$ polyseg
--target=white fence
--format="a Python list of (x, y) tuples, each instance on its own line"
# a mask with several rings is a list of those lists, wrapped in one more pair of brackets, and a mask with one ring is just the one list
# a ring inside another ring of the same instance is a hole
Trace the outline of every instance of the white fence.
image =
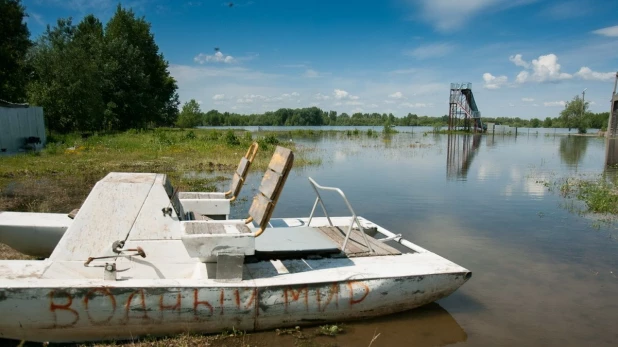
[[(0, 106), (0, 151), (6, 153), (12, 153), (25, 150), (27, 147), (34, 148), (41, 148), (46, 142), (46, 137), (43, 111), (42, 107), (6, 107)], [(38, 138), (39, 144), (35, 138)]]

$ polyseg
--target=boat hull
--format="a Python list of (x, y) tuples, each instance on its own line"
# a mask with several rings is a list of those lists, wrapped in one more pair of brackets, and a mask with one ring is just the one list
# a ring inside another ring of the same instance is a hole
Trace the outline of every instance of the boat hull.
[(469, 279), (471, 273), (465, 272), (391, 278), (356, 279), (324, 283), (296, 284), (265, 286), (248, 286), (241, 283), (216, 286), (182, 286), (182, 281), (161, 281), (150, 286), (117, 285), (105, 286), (71, 285), (67, 283), (62, 287), (36, 288), (6, 286), (0, 290), (0, 338), (19, 339), (41, 342), (59, 342), (96, 341), (114, 339), (128, 339), (143, 335), (166, 335), (190, 331), (197, 333), (218, 333), (226, 329), (250, 331), (282, 327), (345, 321), (400, 312), (424, 305), (449, 295)]

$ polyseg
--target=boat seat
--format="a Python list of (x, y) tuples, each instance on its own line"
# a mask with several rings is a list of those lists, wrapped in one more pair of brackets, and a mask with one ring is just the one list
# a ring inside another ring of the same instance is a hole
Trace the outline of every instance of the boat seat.
[[(238, 166), (233, 176), (230, 189), (226, 192), (177, 192), (178, 204), (185, 211), (192, 211), (194, 216), (203, 215), (218, 219), (227, 219), (230, 213), (230, 203), (238, 197), (248, 175), (249, 169), (257, 153), (259, 145), (255, 141), (247, 151), (244, 157), (242, 157)], [(180, 212), (177, 208), (176, 213)]]
[(341, 252), (340, 246), (335, 242), (321, 232), (318, 228), (312, 227), (281, 227), (277, 228), (268, 228), (261, 237), (256, 238), (255, 243), (255, 254), (257, 257), (278, 258), (301, 257), (311, 255), (324, 255), (337, 254)]
[[(294, 157), (291, 150), (281, 147), (277, 147), (263, 178), (257, 193), (249, 210), (249, 217), (244, 222), (216, 221), (181, 221), (181, 238), (190, 256), (199, 258), (203, 262), (217, 262), (217, 280), (237, 280), (242, 279), (242, 265), (238, 270), (237, 265), (240, 260), (244, 261), (244, 255), (253, 255), (255, 251), (255, 238), (261, 235), (267, 226), (293, 164)], [(246, 224), (253, 221), (258, 225), (259, 229), (252, 233)], [(236, 270), (229, 271), (230, 267)]]

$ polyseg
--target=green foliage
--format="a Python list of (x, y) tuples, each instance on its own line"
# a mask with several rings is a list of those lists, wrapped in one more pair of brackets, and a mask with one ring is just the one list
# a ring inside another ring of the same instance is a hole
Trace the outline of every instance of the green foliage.
[(551, 117), (546, 117), (546, 118), (543, 122), (543, 127), (546, 128), (551, 128), (553, 123)]
[(587, 128), (589, 127), (588, 122), (588, 118), (584, 115), (586, 115), (586, 110), (588, 106), (588, 102), (586, 102), (577, 95), (570, 101), (566, 103), (564, 110), (560, 112), (560, 117), (564, 125), (569, 128), (577, 128), (579, 133), (586, 133)]
[(196, 136), (194, 132), (193, 131), (189, 131), (185, 136), (185, 138), (189, 140), (193, 140), (196, 139)]
[(397, 130), (394, 129), (392, 125), (390, 120), (388, 120), (384, 123), (383, 130), (383, 135), (389, 135), (395, 133), (397, 133)]
[(27, 83), (27, 77), (28, 73), (26, 63), (26, 55), (28, 50), (32, 44), (29, 38), (30, 34), (25, 22), (26, 14), (20, 0), (0, 0), (0, 99), (13, 102), (20, 102), (25, 101), (25, 87)]
[(202, 114), (199, 105), (196, 100), (192, 99), (184, 104), (176, 122), (176, 125), (181, 128), (193, 128), (201, 124)]
[(271, 134), (261, 138), (257, 141), (259, 146), (260, 146), (261, 150), (266, 150), (270, 148), (270, 146), (274, 145), (278, 145), (280, 142), (278, 138)]
[(28, 98), (30, 102), (44, 107), (47, 127), (52, 131), (67, 132), (78, 130), (121, 130), (174, 124), (178, 115), (178, 100), (176, 83), (169, 73), (168, 64), (161, 55), (150, 31), (150, 24), (143, 18), (137, 18), (131, 10), (126, 10), (119, 5), (114, 15), (105, 26), (93, 15), (88, 15), (76, 26), (68, 19), (59, 19), (55, 27), (50, 27), (43, 33), (29, 53), (29, 61), (33, 71), (32, 78), (28, 86)]
[(240, 140), (238, 138), (234, 133), (232, 130), (228, 130), (225, 134), (224, 139), (225, 139), (225, 143), (230, 146), (235, 146), (240, 144)]
[(583, 181), (579, 182), (579, 191), (577, 194), (577, 198), (585, 202), (587, 205), (590, 211), (600, 213), (610, 213), (614, 214), (618, 213), (618, 196), (615, 192), (614, 185), (609, 183), (603, 179), (596, 181)]

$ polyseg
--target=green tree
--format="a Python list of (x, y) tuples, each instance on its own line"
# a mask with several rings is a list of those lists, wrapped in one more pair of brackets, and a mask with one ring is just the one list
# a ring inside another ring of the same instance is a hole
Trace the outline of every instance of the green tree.
[(31, 46), (30, 33), (24, 20), (27, 16), (20, 0), (0, 0), (0, 99), (16, 102), (24, 101), (26, 96), (26, 88), (28, 72), (26, 66), (26, 57), (28, 50)]
[(50, 129), (62, 132), (81, 130), (118, 130), (175, 124), (179, 105), (176, 82), (169, 73), (168, 64), (161, 55), (150, 31), (150, 24), (143, 18), (136, 18), (133, 12), (119, 7), (104, 29), (102, 23), (92, 15), (87, 16), (75, 27), (70, 19), (59, 19), (55, 28), (48, 27), (45, 33), (39, 38), (29, 54), (29, 61), (33, 71), (32, 80), (28, 87), (28, 100), (45, 107), (46, 121)]
[(535, 128), (536, 128), (540, 127), (541, 123), (541, 122), (538, 118), (534, 118), (530, 120), (530, 127)]
[(552, 118), (550, 117), (546, 117), (546, 118), (543, 122), (543, 127), (546, 128), (551, 128), (552, 126)]
[(201, 124), (202, 118), (202, 113), (199, 105), (197, 101), (192, 99), (183, 105), (182, 110), (179, 115), (177, 120), (176, 125), (181, 128), (192, 128), (197, 126)]
[(30, 102), (44, 107), (46, 123), (50, 129), (65, 132), (76, 130), (93, 130), (102, 129), (105, 105), (102, 94), (104, 83), (102, 72), (103, 63), (101, 57), (103, 46), (103, 30), (101, 22), (90, 14), (84, 18), (77, 27), (73, 25), (71, 19), (59, 19), (55, 28), (48, 27), (46, 31), (35, 44), (30, 55), (30, 64), (33, 70), (32, 80), (28, 87), (28, 97)]
[(588, 102), (585, 102), (577, 95), (570, 101), (565, 104), (565, 109), (560, 112), (560, 117), (564, 125), (570, 129), (573, 128), (577, 128), (579, 133), (586, 133), (588, 126), (588, 121), (585, 116), (586, 110), (588, 107)]
[(118, 121), (118, 128), (129, 128), (144, 127), (150, 125), (168, 125), (176, 118), (178, 102), (176, 82), (168, 72), (168, 63), (160, 53), (150, 29), (150, 24), (143, 18), (137, 18), (132, 10), (123, 8), (119, 4), (115, 13), (106, 25), (105, 34), (105, 39), (107, 47), (107, 73), (110, 88), (106, 94), (108, 105), (107, 110), (108, 114)]

